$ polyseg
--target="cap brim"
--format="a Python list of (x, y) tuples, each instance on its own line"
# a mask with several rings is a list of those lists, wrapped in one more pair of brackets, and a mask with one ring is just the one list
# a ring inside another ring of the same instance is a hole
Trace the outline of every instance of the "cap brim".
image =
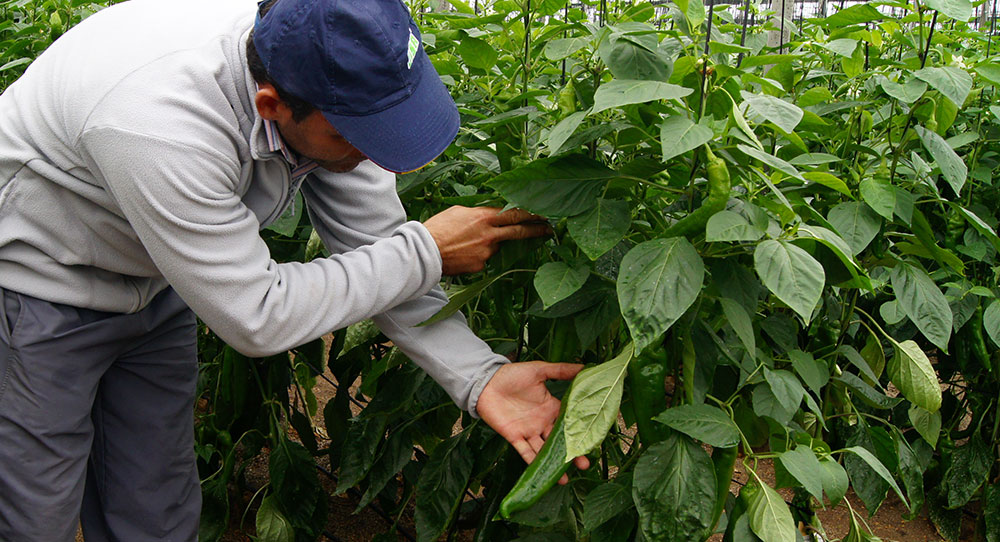
[(324, 112), (324, 116), (350, 143), (380, 167), (393, 172), (401, 173), (419, 169), (439, 156), (453, 141), (458, 132), (460, 121), (456, 105), (430, 62), (426, 61), (416, 63), (424, 69), (420, 82), (409, 97), (396, 104), (376, 113), (362, 116), (341, 115)]

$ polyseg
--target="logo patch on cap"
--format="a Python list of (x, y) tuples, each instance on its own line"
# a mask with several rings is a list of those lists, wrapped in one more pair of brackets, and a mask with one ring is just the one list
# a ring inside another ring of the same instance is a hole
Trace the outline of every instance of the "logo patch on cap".
[(416, 55), (419, 49), (419, 42), (413, 33), (411, 28), (409, 34), (408, 44), (407, 59), (407, 67), (411, 68)]

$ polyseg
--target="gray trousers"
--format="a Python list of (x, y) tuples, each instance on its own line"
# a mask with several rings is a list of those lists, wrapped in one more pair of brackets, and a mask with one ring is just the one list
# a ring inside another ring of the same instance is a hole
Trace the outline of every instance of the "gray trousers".
[(0, 542), (73, 542), (79, 518), (87, 542), (196, 541), (201, 500), (193, 443), (193, 404), (197, 378), (195, 317), (173, 290), (162, 291), (146, 309), (134, 314), (107, 313), (61, 305), (0, 289)]

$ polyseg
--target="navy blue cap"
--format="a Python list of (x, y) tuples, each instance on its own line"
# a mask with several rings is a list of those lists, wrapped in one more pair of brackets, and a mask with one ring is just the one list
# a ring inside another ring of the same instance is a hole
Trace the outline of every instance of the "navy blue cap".
[(405, 172), (419, 169), (440, 155), (456, 136), (459, 126), (459, 115), (454, 102), (422, 47), (420, 33), (408, 10), (400, 0), (278, 0), (268, 12), (255, 22), (254, 45), (270, 77), (283, 89), (317, 107), (344, 138), (382, 168), (396, 172)]

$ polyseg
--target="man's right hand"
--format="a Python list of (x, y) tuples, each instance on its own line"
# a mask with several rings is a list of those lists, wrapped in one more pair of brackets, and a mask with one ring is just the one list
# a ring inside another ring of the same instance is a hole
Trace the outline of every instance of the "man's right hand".
[(442, 273), (447, 276), (480, 271), (484, 268), (486, 262), (498, 249), (501, 241), (532, 238), (551, 234), (551, 229), (543, 217), (518, 209), (513, 209), (502, 212), (500, 208), (488, 207), (477, 207), (473, 208), (454, 206), (428, 219), (424, 225), (431, 234), (438, 246), (442, 259)]

